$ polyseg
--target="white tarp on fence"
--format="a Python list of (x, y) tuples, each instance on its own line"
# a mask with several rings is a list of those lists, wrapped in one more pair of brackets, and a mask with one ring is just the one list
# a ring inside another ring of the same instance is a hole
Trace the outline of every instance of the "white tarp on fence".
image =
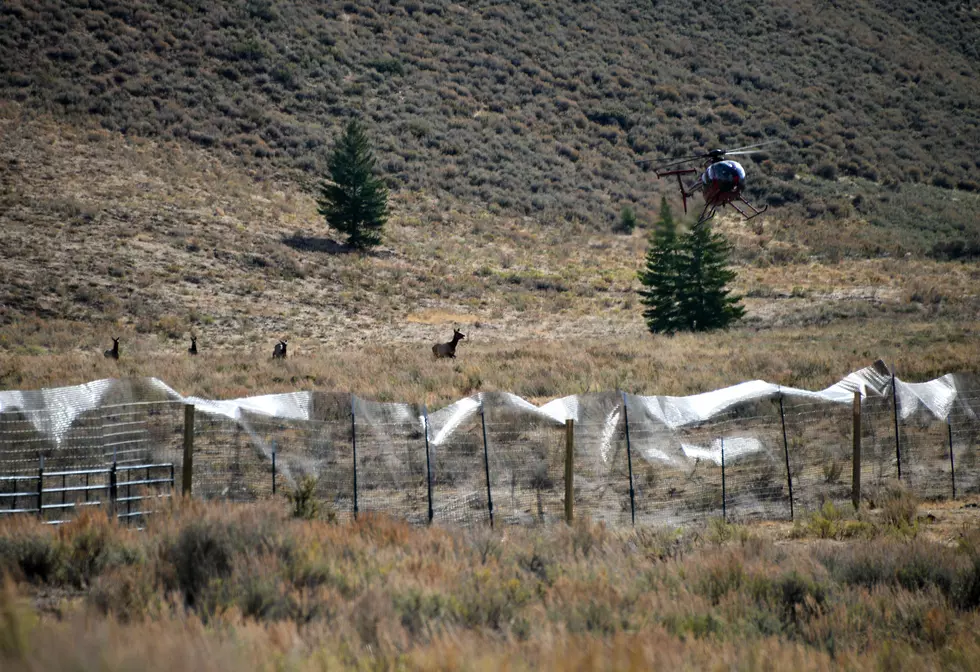
[[(673, 430), (707, 422), (745, 404), (781, 398), (809, 402), (851, 404), (855, 390), (866, 398), (896, 396), (902, 420), (917, 414), (944, 421), (967, 384), (952, 373), (924, 383), (907, 383), (893, 377), (880, 360), (873, 365), (852, 373), (834, 385), (817, 392), (784, 387), (758, 380), (687, 397), (629, 395), (627, 406), (631, 423), (635, 420), (656, 423)], [(228, 400), (210, 400), (192, 396), (184, 397), (158, 378), (133, 380), (106, 379), (75, 386), (29, 391), (0, 391), (0, 414), (19, 414), (31, 423), (40, 436), (58, 445), (67, 434), (78, 417), (102, 407), (120, 403), (167, 400), (193, 404), (197, 411), (227, 418), (246, 425), (245, 414), (254, 414), (299, 421), (312, 421), (313, 393), (308, 391), (265, 395)], [(504, 393), (485, 394), (481, 393), (458, 401), (428, 415), (431, 440), (435, 447), (448, 441), (456, 429), (491, 404), (495, 412), (504, 410), (558, 426), (569, 419), (580, 421), (581, 407), (578, 396), (557, 399), (538, 407), (515, 395)], [(614, 429), (620, 420), (618, 410), (612, 410), (605, 423)], [(968, 417), (976, 418), (975, 409), (964, 407)]]

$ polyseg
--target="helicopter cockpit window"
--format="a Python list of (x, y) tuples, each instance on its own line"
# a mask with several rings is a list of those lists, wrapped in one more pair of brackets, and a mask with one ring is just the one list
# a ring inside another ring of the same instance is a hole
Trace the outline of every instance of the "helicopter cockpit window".
[(713, 182), (717, 184), (718, 188), (722, 191), (730, 191), (736, 188), (745, 178), (745, 172), (741, 165), (734, 161), (730, 160), (726, 160), (716, 162), (708, 166), (703, 175), (703, 181), (706, 185)]

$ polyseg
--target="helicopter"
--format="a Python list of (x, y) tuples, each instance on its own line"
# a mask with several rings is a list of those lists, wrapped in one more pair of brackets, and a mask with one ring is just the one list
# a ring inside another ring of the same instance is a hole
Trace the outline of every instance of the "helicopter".
[[(760, 147), (778, 142), (778, 140), (740, 147), (732, 150), (716, 149), (652, 167), (658, 178), (676, 176), (684, 204), (684, 212), (687, 213), (687, 200), (700, 191), (706, 202), (695, 226), (699, 226), (713, 217), (719, 207), (730, 205), (747, 221), (760, 215), (768, 210), (768, 204), (760, 209), (745, 199), (742, 193), (745, 181), (745, 170), (738, 162), (726, 157), (758, 153)], [(704, 161), (701, 170), (691, 167), (687, 168), (669, 169), (697, 161)], [(681, 176), (697, 174), (701, 173), (698, 179), (685, 186)], [(638, 165), (653, 163), (651, 159), (636, 161)], [(743, 203), (748, 209), (744, 209), (735, 202)]]

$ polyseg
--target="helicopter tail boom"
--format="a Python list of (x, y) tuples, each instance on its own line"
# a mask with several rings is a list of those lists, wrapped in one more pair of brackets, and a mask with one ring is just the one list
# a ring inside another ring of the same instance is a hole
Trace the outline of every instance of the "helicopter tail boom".
[(698, 171), (694, 169), (682, 169), (671, 171), (657, 171), (658, 178), (667, 177), (673, 175), (677, 177), (678, 184), (682, 197), (684, 212), (687, 215), (687, 199), (695, 193), (700, 188), (700, 181), (689, 191), (684, 187), (681, 176), (691, 174), (696, 174)]

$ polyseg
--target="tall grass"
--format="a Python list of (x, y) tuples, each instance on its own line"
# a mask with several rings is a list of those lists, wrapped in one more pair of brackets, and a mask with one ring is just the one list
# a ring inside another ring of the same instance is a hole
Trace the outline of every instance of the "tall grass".
[[(614, 530), (586, 521), (550, 528), (415, 529), (392, 519), (365, 515), (349, 526), (297, 519), (283, 505), (209, 505), (184, 502), (152, 521), (142, 533), (122, 528), (97, 513), (54, 531), (35, 521), (0, 521), (0, 568), (9, 578), (0, 598), (0, 663), (5, 669), (98, 668), (172, 669), (175, 664), (219, 670), (245, 665), (251, 668), (342, 669), (646, 669), (661, 666), (754, 668), (792, 665), (807, 669), (884, 667), (967, 669), (980, 647), (975, 635), (980, 564), (975, 534), (954, 549), (922, 537), (907, 541), (891, 536), (827, 546), (817, 543), (776, 541), (763, 529)], [(33, 547), (53, 547), (49, 572), (29, 572)], [(87, 584), (79, 584), (72, 566), (87, 566)], [(51, 605), (51, 594), (64, 596), (59, 605)]]

